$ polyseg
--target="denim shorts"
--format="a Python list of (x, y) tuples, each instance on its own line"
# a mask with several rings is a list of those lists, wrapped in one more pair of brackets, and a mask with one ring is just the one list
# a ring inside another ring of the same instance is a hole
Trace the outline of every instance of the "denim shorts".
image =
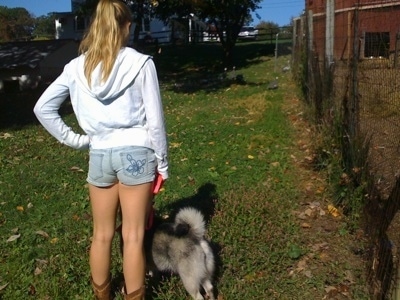
[(127, 146), (120, 147), (105, 149), (90, 149), (89, 156), (89, 167), (87, 181), (94, 186), (103, 187), (110, 186), (118, 182), (127, 185), (137, 185), (145, 183), (152, 182), (155, 178), (156, 164), (157, 166), (156, 158), (153, 150), (145, 147)]

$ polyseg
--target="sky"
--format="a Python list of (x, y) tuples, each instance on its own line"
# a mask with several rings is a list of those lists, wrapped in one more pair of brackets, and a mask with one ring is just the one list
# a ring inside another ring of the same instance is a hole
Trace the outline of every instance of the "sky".
[[(304, 0), (263, 0), (259, 6), (262, 7), (253, 13), (253, 25), (256, 25), (262, 21), (270, 21), (282, 26), (290, 24), (291, 18), (299, 16), (304, 8), (305, 2)], [(37, 17), (44, 15), (46, 15), (51, 12), (71, 12), (71, 0), (0, 0), (0, 6), (5, 6), (10, 8), (19, 7), (25, 8), (31, 13)]]

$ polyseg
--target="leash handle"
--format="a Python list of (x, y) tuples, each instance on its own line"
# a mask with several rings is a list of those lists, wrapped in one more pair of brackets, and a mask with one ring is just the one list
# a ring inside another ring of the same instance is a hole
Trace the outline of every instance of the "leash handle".
[[(158, 194), (163, 185), (164, 181), (161, 175), (157, 172), (156, 175), (154, 182), (153, 189), (153, 197), (157, 194)], [(154, 207), (154, 201), (153, 204), (151, 206), (147, 222), (145, 230), (150, 230), (153, 224), (155, 212)]]
[(164, 181), (162, 177), (159, 173), (156, 173), (156, 176), (154, 181), (153, 192), (154, 195), (158, 194), (158, 193), (163, 185)]

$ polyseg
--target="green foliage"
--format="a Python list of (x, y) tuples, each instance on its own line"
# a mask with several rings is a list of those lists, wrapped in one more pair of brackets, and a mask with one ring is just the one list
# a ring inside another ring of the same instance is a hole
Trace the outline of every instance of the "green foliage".
[(55, 33), (55, 18), (54, 14), (49, 14), (46, 16), (42, 16), (35, 19), (35, 25), (32, 34), (35, 38), (36, 39), (45, 38), (54, 39)]
[(4, 6), (0, 6), (0, 42), (6, 42), (16, 40), (29, 40), (31, 37), (31, 33), (33, 28), (34, 22), (34, 18), (26, 9), (21, 7), (13, 8), (8, 8)]
[(273, 22), (268, 21), (263, 21), (258, 24), (257, 25), (256, 27), (259, 31), (259, 39), (262, 40), (267, 40), (272, 38), (270, 37), (275, 37), (276, 34), (280, 32), (280, 30), (279, 25)]

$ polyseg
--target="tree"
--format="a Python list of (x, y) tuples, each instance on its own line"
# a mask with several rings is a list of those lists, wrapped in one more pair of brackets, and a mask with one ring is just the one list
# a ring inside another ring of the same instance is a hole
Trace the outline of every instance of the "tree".
[(280, 32), (280, 30), (279, 25), (275, 23), (270, 21), (266, 22), (267, 21), (261, 21), (256, 27), (259, 31), (259, 35), (260, 39), (265, 40), (270, 39), (272, 40), (275, 36), (276, 34)]
[(207, 20), (209, 24), (214, 26), (221, 42), (223, 50), (223, 62), (226, 67), (231, 67), (234, 65), (233, 56), (233, 49), (236, 43), (238, 35), (242, 26), (249, 20), (252, 11), (255, 11), (262, 0), (171, 0), (167, 1), (165, 0), (160, 2), (160, 4), (155, 13), (163, 20), (165, 20), (174, 15), (178, 17), (188, 17), (191, 13), (203, 20)]
[[(133, 40), (134, 44), (138, 44), (140, 32), (142, 29), (142, 25), (143, 19), (152, 16), (154, 12), (154, 6), (158, 5), (158, 1), (152, 0), (121, 0), (131, 9), (133, 18), (133, 23), (136, 25), (134, 31), (134, 35)], [(74, 12), (81, 16), (91, 16), (95, 10), (99, 0), (86, 0), (73, 8)]]
[(212, 0), (206, 0), (207, 5), (203, 11), (203, 16), (206, 17), (213, 22), (216, 27), (223, 49), (223, 62), (226, 67), (231, 67), (234, 65), (233, 56), (233, 50), (237, 40), (237, 38), (241, 28), (249, 17), (252, 11), (256, 11), (261, 0), (224, 0), (220, 1)]
[(31, 39), (31, 34), (34, 27), (34, 18), (26, 9), (21, 7), (13, 8), (8, 8), (4, 6), (0, 6), (0, 41), (6, 42), (10, 41), (21, 40), (27, 40)]
[(35, 25), (32, 34), (35, 38), (54, 38), (55, 34), (55, 16), (52, 12), (46, 16), (42, 16), (35, 19)]

